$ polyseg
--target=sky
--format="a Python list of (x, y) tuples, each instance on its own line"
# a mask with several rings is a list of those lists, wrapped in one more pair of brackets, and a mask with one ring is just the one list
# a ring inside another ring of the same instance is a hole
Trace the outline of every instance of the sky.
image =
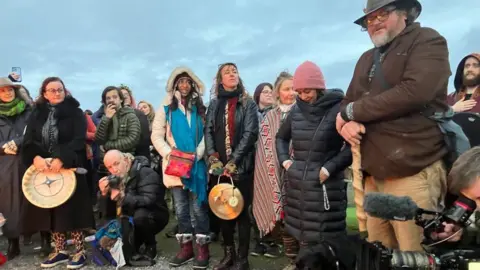
[[(59, 76), (65, 81), (66, 86), (81, 103), (81, 108), (96, 110), (100, 106), (101, 92), (106, 86), (126, 84), (132, 89), (136, 100), (148, 100), (158, 109), (165, 94), (166, 81), (174, 68), (182, 65), (190, 67), (202, 80), (206, 86), (206, 101), (219, 64), (226, 62), (237, 62), (240, 75), (250, 93), (262, 82), (273, 82), (280, 72), (286, 70), (293, 73), (298, 65), (307, 60), (313, 61), (320, 66), (325, 76), (327, 87), (347, 89), (356, 63), (361, 54), (373, 46), (366, 32), (362, 32), (353, 22), (362, 15), (366, 0), (301, 0), (297, 1), (277, 0), (174, 0), (81, 0), (3, 0), (0, 18), (0, 30), (2, 37), (0, 44), (0, 71), (7, 75), (13, 67), (21, 67), (24, 85), (36, 96), (42, 80), (49, 76)], [(480, 50), (480, 24), (478, 18), (480, 7), (477, 0), (422, 0), (423, 11), (418, 20), (421, 24), (435, 29), (448, 40), (452, 73), (456, 70), (459, 61), (467, 54)], [(454, 91), (452, 82), (449, 91)]]

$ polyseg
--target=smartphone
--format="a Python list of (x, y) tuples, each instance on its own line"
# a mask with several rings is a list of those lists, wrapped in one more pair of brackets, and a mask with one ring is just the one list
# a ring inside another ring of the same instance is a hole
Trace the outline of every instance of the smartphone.
[(15, 81), (19, 82), (22, 82), (22, 75), (21, 68), (19, 67), (12, 67), (12, 72), (14, 72), (19, 75), (19, 76), (18, 80)]

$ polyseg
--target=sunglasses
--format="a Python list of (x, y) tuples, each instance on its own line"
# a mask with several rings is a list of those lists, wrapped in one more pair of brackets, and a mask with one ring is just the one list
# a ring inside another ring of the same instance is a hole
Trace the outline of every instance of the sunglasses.
[(366, 17), (362, 25), (362, 31), (367, 31), (368, 26), (369, 26), (373, 25), (375, 21), (384, 22), (388, 19), (390, 15), (397, 8), (393, 7), (389, 7), (382, 9), (371, 14)]

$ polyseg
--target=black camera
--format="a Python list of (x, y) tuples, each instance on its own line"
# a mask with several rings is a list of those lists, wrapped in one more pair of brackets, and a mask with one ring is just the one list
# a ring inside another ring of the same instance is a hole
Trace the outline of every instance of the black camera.
[[(444, 223), (454, 224), (463, 228), (467, 227), (471, 222), (468, 220), (476, 208), (476, 202), (461, 195), (452, 203), (450, 207), (441, 212), (430, 211), (420, 208), (416, 209), (414, 218), (416, 224), (424, 229), (425, 240), (421, 243), (428, 249), (428, 253), (411, 251), (403, 251), (390, 249), (384, 246), (379, 242), (368, 243), (364, 240), (358, 247), (356, 270), (412, 269), (459, 270), (467, 270), (480, 264), (480, 249), (475, 247), (471, 249), (458, 249), (452, 248), (446, 239), (438, 241), (431, 238), (432, 233), (444, 232)], [(434, 216), (430, 219), (422, 218), (424, 214)]]
[(121, 178), (118, 177), (114, 175), (110, 175), (107, 177), (108, 185), (111, 189), (119, 189), (119, 185), (121, 182)]

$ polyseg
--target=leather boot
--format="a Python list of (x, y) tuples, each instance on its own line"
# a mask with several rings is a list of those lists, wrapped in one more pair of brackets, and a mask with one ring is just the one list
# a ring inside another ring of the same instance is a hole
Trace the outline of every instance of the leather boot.
[(236, 260), (235, 246), (225, 246), (224, 249), (224, 256), (220, 262), (212, 268), (214, 269), (212, 270), (226, 270), (233, 266)]
[(13, 239), (8, 239), (8, 243), (7, 258), (9, 261), (13, 259), (19, 255), (20, 253), (19, 242), (19, 238), (11, 238)]
[(189, 262), (194, 259), (193, 243), (192, 242), (193, 238), (193, 234), (177, 234), (176, 236), (178, 241), (180, 245), (180, 249), (178, 253), (176, 255), (168, 264), (172, 267), (178, 267)]
[(46, 257), (52, 252), (51, 241), (51, 233), (49, 232), (40, 232), (41, 238), (41, 243), (40, 256), (45, 257)]
[(209, 264), (210, 255), (209, 248), (210, 237), (206, 235), (201, 234), (197, 234), (195, 238), (196, 238), (196, 250), (197, 250), (195, 259), (193, 263), (193, 269), (207, 269)]

